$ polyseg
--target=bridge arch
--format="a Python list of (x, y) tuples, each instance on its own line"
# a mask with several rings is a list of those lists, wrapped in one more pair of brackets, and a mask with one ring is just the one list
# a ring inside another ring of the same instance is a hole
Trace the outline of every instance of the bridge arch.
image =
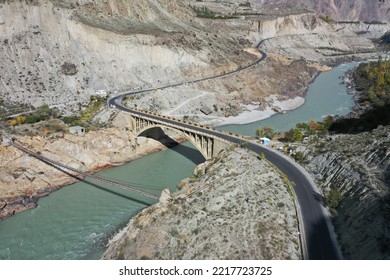
[[(166, 131), (173, 130), (178, 132), (182, 135), (189, 141), (190, 141), (195, 148), (201, 153), (206, 160), (210, 159), (212, 156), (207, 149), (206, 145), (210, 144), (205, 142), (207, 142), (206, 137), (197, 136), (187, 132), (160, 124), (152, 124), (139, 129), (136, 133), (137, 136), (143, 136), (151, 138), (161, 142), (160, 140), (165, 136), (169, 137), (169, 133)], [(173, 138), (172, 141), (176, 141)], [(208, 140), (211, 141), (213, 140)]]

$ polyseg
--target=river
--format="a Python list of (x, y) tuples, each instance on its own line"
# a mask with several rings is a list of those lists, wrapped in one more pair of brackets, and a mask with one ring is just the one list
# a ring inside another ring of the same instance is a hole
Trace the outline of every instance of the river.
[(294, 127), (298, 122), (306, 122), (310, 120), (314, 120), (321, 121), (326, 115), (344, 115), (349, 113), (354, 103), (352, 99), (352, 96), (347, 93), (346, 85), (341, 83), (343, 81), (338, 78), (344, 76), (346, 71), (350, 70), (358, 64), (355, 62), (346, 64), (342, 64), (334, 68), (330, 71), (321, 73), (309, 87), (308, 90), (304, 105), (294, 110), (289, 111), (285, 114), (276, 114), (269, 118), (251, 123), (242, 125), (229, 125), (218, 127), (222, 130), (230, 131), (244, 135), (255, 136), (256, 128), (269, 126), (274, 128), (277, 131), (286, 131)]
[[(98, 259), (105, 249), (105, 243), (135, 214), (152, 203), (151, 199), (143, 198), (126, 191), (103, 185), (98, 182), (83, 183), (79, 182), (63, 188), (46, 197), (39, 200), (37, 208), (20, 213), (0, 222), (0, 259)], [(341, 65), (318, 76), (314, 83), (310, 85), (304, 105), (286, 114), (277, 114), (265, 120), (244, 125), (231, 125), (220, 128), (246, 135), (254, 135), (256, 129), (260, 126), (272, 126), (275, 130), (284, 131), (292, 127), (299, 122), (305, 122), (311, 119), (320, 120), (327, 115), (344, 115), (351, 111), (353, 104), (352, 96), (348, 95), (345, 87), (339, 78), (348, 70), (354, 67), (357, 63), (350, 63)], [(203, 157), (188, 141), (174, 148), (149, 155), (119, 167), (99, 172), (99, 175), (128, 182), (143, 184), (148, 192), (159, 194), (163, 188), (170, 188), (173, 192), (180, 180), (191, 175), (196, 165), (204, 161)]]

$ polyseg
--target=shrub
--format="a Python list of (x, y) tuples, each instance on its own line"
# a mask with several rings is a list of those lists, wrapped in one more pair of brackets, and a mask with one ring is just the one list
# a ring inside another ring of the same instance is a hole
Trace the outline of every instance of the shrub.
[(103, 107), (105, 103), (105, 99), (104, 98), (92, 96), (90, 100), (90, 102), (88, 106), (81, 114), (81, 118), (79, 119), (88, 121), (92, 119), (95, 114)]
[(202, 7), (191, 6), (190, 4), (190, 6), (195, 13), (196, 13), (197, 17), (203, 18), (218, 19), (224, 19), (235, 18), (231, 16), (220, 15), (217, 15), (217, 13), (211, 10), (204, 6)]
[(17, 119), (12, 119), (8, 121), (8, 124), (12, 126), (16, 126), (18, 124), (16, 120)]
[(251, 7), (251, 3), (248, 1), (245, 3), (240, 3), (239, 6), (242, 7), (249, 7), (250, 8)]
[(261, 152), (260, 155), (260, 159), (264, 160), (266, 158), (264, 152)]
[(263, 127), (265, 128), (260, 128), (256, 129), (256, 136), (261, 137), (265, 137), (271, 139), (275, 136), (276, 133), (272, 127)]
[(30, 124), (36, 123), (45, 119), (45, 116), (41, 115), (31, 114), (33, 115), (28, 115), (25, 120), (25, 123)]
[(247, 141), (243, 141), (241, 144), (241, 148), (249, 148), (249, 142)]
[(339, 205), (342, 199), (342, 195), (338, 187), (332, 187), (326, 199), (326, 204), (331, 208), (336, 209)]
[(326, 15), (327, 16), (322, 15), (321, 17), (320, 15), (320, 19), (321, 19), (326, 22), (328, 23), (332, 23), (334, 21), (330, 16)]
[(287, 131), (285, 135), (288, 141), (294, 142), (298, 142), (302, 141), (303, 137), (303, 135), (300, 129), (294, 128), (296, 129), (292, 129), (288, 131)]

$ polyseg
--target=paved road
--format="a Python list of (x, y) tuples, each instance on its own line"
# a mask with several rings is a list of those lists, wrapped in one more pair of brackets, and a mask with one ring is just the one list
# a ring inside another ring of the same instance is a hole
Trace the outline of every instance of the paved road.
[[(298, 205), (304, 227), (301, 231), (302, 238), (304, 245), (304, 257), (307, 259), (340, 259), (341, 257), (335, 238), (333, 237), (329, 219), (327, 212), (323, 206), (323, 199), (319, 193), (314, 182), (306, 171), (291, 159), (281, 153), (254, 142), (248, 142), (248, 148), (257, 153), (264, 153), (267, 160), (273, 164), (285, 174), (286, 174), (289, 180), (295, 183), (294, 190), (298, 200)], [(154, 89), (146, 89), (144, 90), (126, 91), (119, 95), (108, 100), (108, 105), (117, 109), (141, 116), (151, 118), (157, 121), (174, 125), (215, 136), (223, 139), (232, 143), (243, 144), (246, 140), (241, 137), (233, 135), (209, 128), (196, 126), (180, 121), (169, 119), (163, 116), (152, 115), (145, 112), (136, 111), (123, 106), (121, 103), (123, 96), (154, 91)], [(229, 72), (210, 77), (159, 87), (161, 89), (178, 86), (189, 83), (194, 83), (222, 77), (227, 76), (245, 70), (258, 64), (266, 58), (266, 54), (260, 51), (262, 55), (258, 60), (242, 68)], [(259, 48), (265, 40), (263, 40), (256, 46)]]
[[(264, 153), (267, 160), (276, 166), (287, 176), (289, 180), (295, 183), (294, 190), (296, 194), (301, 212), (304, 229), (304, 236), (307, 252), (306, 258), (311, 259), (341, 259), (337, 249), (337, 245), (332, 236), (329, 226), (329, 220), (322, 204), (323, 202), (321, 196), (318, 192), (315, 184), (308, 173), (291, 159), (281, 153), (254, 142), (248, 142), (248, 148), (253, 151), (259, 154)], [(156, 121), (177, 126), (218, 137), (230, 142), (242, 145), (246, 140), (238, 136), (228, 134), (224, 132), (203, 127), (196, 126), (167, 118), (163, 116), (157, 116), (149, 114), (145, 112), (136, 111), (123, 106), (119, 102), (117, 103), (118, 98), (114, 98), (109, 100), (110, 105), (115, 105), (117, 109), (139, 116), (151, 118)]]

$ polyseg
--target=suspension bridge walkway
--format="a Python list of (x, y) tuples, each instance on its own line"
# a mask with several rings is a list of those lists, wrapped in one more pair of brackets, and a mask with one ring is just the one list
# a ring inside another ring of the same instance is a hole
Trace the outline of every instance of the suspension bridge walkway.
[(115, 187), (120, 189), (135, 193), (155, 200), (160, 199), (157, 195), (138, 189), (141, 188), (158, 189), (155, 187), (132, 183), (130, 184), (126, 184), (94, 174), (88, 173), (71, 167), (61, 163), (48, 158), (38, 153), (28, 149), (14, 141), (9, 141), (8, 144), (37, 159), (57, 169), (82, 181), (85, 181), (85, 178), (91, 178), (104, 183)]

